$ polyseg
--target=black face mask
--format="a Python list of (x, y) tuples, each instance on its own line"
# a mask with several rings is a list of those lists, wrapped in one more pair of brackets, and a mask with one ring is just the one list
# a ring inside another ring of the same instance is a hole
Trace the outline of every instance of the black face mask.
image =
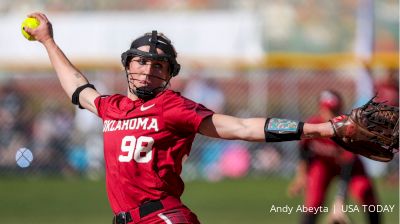
[[(158, 93), (166, 89), (168, 85), (171, 78), (169, 77), (167, 80), (161, 79), (166, 82), (162, 85), (158, 87), (156, 87), (152, 89), (146, 86), (140, 87), (136, 87), (133, 82), (130, 81), (129, 78), (130, 73), (126, 70), (126, 72), (128, 83), (128, 87), (130, 92), (135, 95), (139, 98), (145, 101), (147, 101), (155, 97), (157, 94)], [(131, 84), (134, 86), (132, 89), (130, 84)]]
[(155, 97), (155, 92), (151, 90), (149, 90), (145, 87), (138, 87), (140, 88), (135, 88), (131, 90), (139, 97), (139, 98), (145, 100), (143, 101), (147, 101)]

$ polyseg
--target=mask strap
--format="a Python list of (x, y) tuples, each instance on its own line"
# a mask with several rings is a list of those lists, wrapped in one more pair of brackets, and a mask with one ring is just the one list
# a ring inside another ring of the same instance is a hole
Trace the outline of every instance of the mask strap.
[(152, 35), (150, 45), (150, 50), (149, 52), (154, 54), (158, 54), (157, 53), (156, 49), (158, 41), (157, 38), (157, 31), (153, 30), (152, 33)]

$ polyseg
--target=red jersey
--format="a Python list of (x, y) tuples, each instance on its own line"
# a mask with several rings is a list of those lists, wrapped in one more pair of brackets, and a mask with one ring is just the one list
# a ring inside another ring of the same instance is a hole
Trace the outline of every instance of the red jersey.
[[(309, 150), (310, 155), (312, 159), (322, 159), (337, 163), (338, 164), (349, 161), (354, 157), (353, 153), (349, 152), (342, 148), (329, 138), (317, 138), (315, 139), (305, 139), (300, 141), (300, 145), (302, 150)], [(309, 123), (313, 124), (327, 122), (321, 116), (317, 115), (308, 119), (305, 123)]]
[(215, 113), (203, 106), (183, 97), (178, 93), (168, 90), (159, 93), (155, 98), (145, 102), (141, 99), (134, 101), (123, 95), (99, 96), (95, 101), (99, 117), (103, 119), (104, 154), (106, 169), (106, 182), (108, 198), (112, 209), (115, 214), (133, 209), (150, 200), (157, 200), (169, 196), (180, 197), (184, 189), (184, 184), (180, 176), (182, 168), (182, 159), (189, 154), (193, 140), (203, 119)]

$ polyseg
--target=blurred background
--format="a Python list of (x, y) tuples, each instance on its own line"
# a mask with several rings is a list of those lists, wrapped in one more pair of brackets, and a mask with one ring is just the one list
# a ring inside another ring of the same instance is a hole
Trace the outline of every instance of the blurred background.
[[(0, 218), (6, 223), (110, 223), (112, 215), (107, 203), (104, 186), (104, 168), (102, 146), (102, 121), (86, 111), (75, 108), (62, 90), (48, 59), (45, 49), (38, 42), (28, 42), (21, 34), (20, 25), (29, 12), (44, 11), (52, 23), (56, 41), (70, 59), (103, 94), (126, 93), (126, 79), (120, 60), (121, 53), (128, 49), (131, 41), (146, 32), (157, 29), (171, 39), (178, 52), (178, 60), (182, 66), (180, 74), (172, 80), (171, 88), (217, 112), (242, 117), (279, 117), (304, 121), (318, 110), (318, 96), (322, 90), (331, 89), (343, 93), (346, 112), (365, 103), (378, 92), (378, 99), (399, 106), (399, 0), (337, 0), (116, 0), (112, 1), (66, 0), (0, 0), (0, 112)], [(252, 143), (240, 141), (223, 141), (206, 138), (198, 135), (189, 158), (185, 163), (182, 175), (188, 186), (184, 199), (205, 223), (297, 223), (299, 214), (291, 215), (281, 221), (277, 214), (268, 213), (272, 203), (301, 205), (301, 200), (287, 197), (284, 189), (293, 176), (299, 156), (298, 144), (294, 142), (282, 143)], [(397, 212), (384, 214), (385, 223), (398, 223), (398, 164), (399, 160), (397, 155), (393, 161), (385, 163), (363, 160), (378, 189), (383, 204), (395, 204)], [(16, 151), (25, 147), (33, 152), (33, 160), (27, 168), (20, 168), (16, 162)], [(355, 223), (364, 223), (363, 214), (354, 214)]]

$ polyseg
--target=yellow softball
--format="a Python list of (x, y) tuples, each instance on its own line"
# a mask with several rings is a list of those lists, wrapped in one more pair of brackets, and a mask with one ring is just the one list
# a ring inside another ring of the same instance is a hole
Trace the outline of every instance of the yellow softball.
[(21, 31), (24, 37), (29, 40), (34, 42), (35, 38), (31, 36), (31, 35), (26, 32), (25, 32), (23, 28), (26, 27), (33, 29), (37, 28), (40, 24), (40, 21), (35, 18), (33, 18), (27, 17), (22, 23), (21, 27)]

